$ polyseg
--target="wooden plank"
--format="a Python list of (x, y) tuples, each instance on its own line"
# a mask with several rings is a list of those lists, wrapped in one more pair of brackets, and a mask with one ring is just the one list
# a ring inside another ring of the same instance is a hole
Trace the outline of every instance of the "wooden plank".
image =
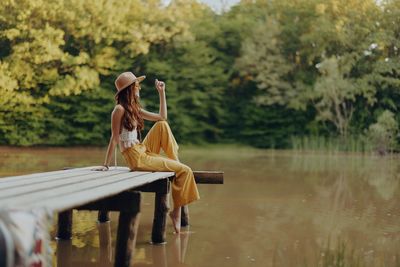
[[(42, 183), (47, 183), (52, 182), (58, 180), (67, 180), (74, 177), (84, 177), (85, 175), (89, 175), (93, 173), (92, 171), (88, 170), (80, 170), (82, 171), (77, 171), (71, 172), (67, 171), (63, 173), (59, 173), (58, 175), (52, 176), (37, 177), (33, 179), (26, 180), (22, 180), (10, 181), (9, 182), (4, 184), (0, 184), (0, 191), (4, 190), (5, 191), (9, 191), (10, 189), (17, 188), (24, 186), (31, 186)], [(122, 173), (127, 171), (124, 170), (118, 170), (114, 171), (113, 169), (113, 173), (117, 172)], [(2, 194), (1, 191), (0, 194)]]
[[(0, 178), (0, 188), (5, 188), (9, 186), (17, 185), (21, 185), (32, 184), (48, 180), (49, 179), (55, 179), (71, 175), (78, 175), (85, 172), (90, 172), (90, 170), (99, 166), (90, 166), (86, 167), (71, 169), (67, 169), (58, 171), (38, 173), (23, 175), (19, 176), (15, 176)], [(110, 167), (110, 171), (123, 171), (130, 172), (130, 168), (118, 166), (116, 167)]]
[(29, 193), (51, 189), (55, 189), (64, 186), (82, 183), (83, 181), (98, 180), (105, 179), (106, 177), (115, 176), (128, 172), (122, 171), (110, 171), (106, 172), (94, 171), (87, 170), (84, 172), (78, 172), (79, 175), (75, 175), (71, 177), (64, 177), (61, 179), (48, 180), (44, 182), (29, 185), (25, 186), (21, 186), (14, 188), (9, 188), (0, 194), (0, 200), (21, 195), (24, 195)]
[(83, 168), (79, 168), (67, 170), (62, 170), (46, 172), (37, 173), (22, 175), (14, 176), (0, 177), (0, 185), (11, 181), (12, 182), (13, 182), (17, 180), (26, 180), (33, 179), (38, 177), (42, 177), (46, 176), (47, 177), (56, 176), (67, 171), (70, 172), (74, 172), (87, 169), (88, 170), (92, 168), (93, 167), (81, 167)]
[[(1, 206), (13, 205), (17, 205), (20, 203), (26, 203), (30, 201), (38, 201), (44, 198), (61, 195), (83, 190), (89, 190), (104, 184), (111, 184), (115, 182), (131, 179), (137, 176), (148, 174), (150, 172), (129, 172), (111, 176), (106, 176), (99, 179), (90, 180), (86, 181), (86, 180), (76, 184), (68, 185), (46, 189), (39, 191), (32, 192), (17, 196), (5, 198), (0, 203)], [(94, 173), (106, 173), (104, 172), (99, 172), (91, 171)], [(159, 177), (156, 174), (155, 177)]]
[[(27, 184), (27, 180), (33, 180), (29, 182), (35, 183), (46, 180), (51, 177), (58, 177), (61, 175), (65, 175), (66, 172), (79, 172), (83, 170), (89, 170), (97, 166), (91, 166), (89, 167), (79, 168), (48, 172), (31, 174), (18, 176), (6, 177), (0, 178), (0, 189), (2, 189), (4, 184), (11, 182), (10, 185), (18, 185)], [(197, 183), (219, 184), (223, 184), (223, 172), (215, 171), (194, 171), (195, 178)], [(116, 171), (117, 170), (124, 170), (129, 171), (129, 168), (125, 167), (117, 167)], [(31, 179), (33, 178), (37, 178), (39, 177), (42, 179)], [(111, 167), (111, 170), (114, 170), (114, 167)]]
[(223, 184), (224, 182), (223, 176), (224, 172), (216, 171), (193, 171), (193, 173), (195, 177), (196, 183), (203, 184)]
[(23, 201), (19, 200), (16, 204), (23, 205), (27, 208), (44, 207), (58, 212), (82, 205), (117, 194), (122, 192), (154, 181), (159, 179), (168, 178), (175, 175), (174, 173), (168, 172), (159, 172), (155, 173), (146, 173), (133, 179), (129, 176), (124, 179), (120, 179), (116, 181), (111, 180), (106, 183), (100, 183), (95, 187), (81, 188), (77, 189), (76, 187), (74, 191), (70, 190), (63, 194), (54, 194), (50, 192), (46, 192), (47, 194), (38, 199), (34, 200), (29, 197)]

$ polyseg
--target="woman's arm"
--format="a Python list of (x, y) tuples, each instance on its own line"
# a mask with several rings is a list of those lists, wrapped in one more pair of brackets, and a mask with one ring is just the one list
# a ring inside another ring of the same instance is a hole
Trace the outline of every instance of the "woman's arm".
[(102, 171), (108, 170), (109, 166), (112, 156), (112, 154), (115, 148), (119, 141), (119, 136), (121, 124), (122, 117), (124, 113), (124, 108), (120, 105), (116, 105), (111, 115), (111, 136), (109, 142), (103, 167), (97, 168), (93, 170), (97, 170)]
[(155, 121), (166, 120), (167, 118), (167, 107), (165, 89), (165, 83), (156, 79), (155, 84), (156, 88), (159, 93), (159, 98), (160, 102), (159, 107), (159, 112), (158, 114), (141, 109), (141, 114), (145, 120)]

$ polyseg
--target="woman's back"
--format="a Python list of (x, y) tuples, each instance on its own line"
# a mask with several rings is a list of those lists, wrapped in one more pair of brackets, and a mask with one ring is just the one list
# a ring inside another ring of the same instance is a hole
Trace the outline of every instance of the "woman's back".
[(134, 145), (135, 144), (139, 143), (139, 141), (137, 135), (137, 131), (135, 127), (132, 131), (127, 130), (126, 128), (122, 126), (122, 130), (120, 134), (120, 139), (121, 151), (125, 150), (125, 149), (130, 147)]

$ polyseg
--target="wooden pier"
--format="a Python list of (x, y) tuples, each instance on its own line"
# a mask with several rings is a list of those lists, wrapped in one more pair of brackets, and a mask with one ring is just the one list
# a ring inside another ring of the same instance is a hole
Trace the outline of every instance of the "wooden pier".
[[(27, 209), (44, 208), (58, 215), (58, 239), (70, 239), (72, 235), (72, 209), (98, 211), (98, 222), (104, 222), (109, 220), (108, 211), (120, 211), (119, 217), (115, 258), (115, 267), (130, 266), (133, 257), (139, 220), (138, 215), (140, 211), (141, 197), (141, 192), (155, 192), (155, 203), (153, 224), (151, 240), (155, 245), (165, 243), (165, 232), (168, 207), (168, 195), (170, 188), (170, 182), (176, 175), (172, 172), (151, 172), (131, 171), (125, 167), (111, 167), (109, 171), (92, 171), (93, 167), (80, 168), (10, 177), (0, 178), (0, 209), (4, 210), (11, 209)], [(223, 184), (223, 172), (194, 172), (197, 183), (218, 184)], [(188, 215), (186, 207), (182, 207), (182, 226), (188, 225)], [(0, 246), (0, 255), (3, 250)]]

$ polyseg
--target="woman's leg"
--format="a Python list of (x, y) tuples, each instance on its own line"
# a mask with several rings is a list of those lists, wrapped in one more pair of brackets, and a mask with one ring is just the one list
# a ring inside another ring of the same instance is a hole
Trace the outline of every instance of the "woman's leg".
[(157, 121), (153, 126), (148, 133), (143, 141), (143, 143), (150, 152), (158, 154), (160, 153), (161, 147), (166, 154), (168, 158), (178, 161), (178, 151), (179, 147), (167, 122), (165, 121)]
[(187, 166), (175, 160), (170, 159), (160, 156), (155, 156), (145, 153), (140, 156), (139, 166), (138, 166), (137, 170), (150, 171), (170, 171), (175, 172), (176, 176), (171, 186), (172, 190), (172, 197), (174, 205), (173, 211), (170, 214), (176, 232), (180, 232), (181, 211), (181, 207), (188, 204), (193, 201), (200, 199), (192, 170)]
[[(159, 121), (155, 123), (146, 136), (143, 142), (146, 146), (147, 150), (153, 153), (158, 154), (160, 153), (160, 149), (162, 148), (166, 154), (168, 158), (179, 161), (178, 156), (178, 151), (179, 147), (167, 122), (165, 121)], [(175, 230), (178, 231), (176, 224), (176, 221), (179, 220), (180, 222), (181, 214), (181, 208), (175, 205), (174, 206), (173, 211), (169, 214), (173, 222)], [(186, 207), (187, 211), (189, 209)]]

